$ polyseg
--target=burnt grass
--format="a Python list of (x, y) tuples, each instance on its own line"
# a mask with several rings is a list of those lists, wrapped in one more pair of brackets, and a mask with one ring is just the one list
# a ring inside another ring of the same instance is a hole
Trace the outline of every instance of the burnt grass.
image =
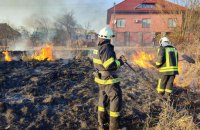
[[(80, 60), (75, 59), (63, 60), (62, 59), (53, 61), (13, 61), (9, 62), (1, 61), (0, 64), (0, 129), (20, 130), (24, 129), (29, 130), (39, 129), (48, 130), (74, 130), (78, 129), (87, 130), (92, 129), (96, 130), (97, 126), (97, 114), (98, 92), (98, 87), (93, 80), (93, 70), (92, 61), (87, 57)], [(151, 70), (146, 70), (135, 67), (135, 72), (132, 72), (128, 67), (124, 66), (119, 70), (119, 74), (122, 79), (121, 86), (123, 93), (123, 105), (121, 115), (121, 124), (125, 125), (131, 130), (139, 130), (147, 128), (147, 121), (148, 117), (152, 118), (148, 127), (154, 127), (159, 120), (158, 119), (159, 114), (162, 110), (161, 103), (164, 98), (162, 99), (156, 94), (155, 90), (157, 83), (157, 75), (155, 71)], [(174, 96), (174, 107), (178, 110), (183, 108), (188, 109), (194, 118), (194, 122), (198, 123), (199, 121), (197, 117), (200, 110), (200, 102), (195, 102), (197, 99), (197, 94), (177, 87)]]

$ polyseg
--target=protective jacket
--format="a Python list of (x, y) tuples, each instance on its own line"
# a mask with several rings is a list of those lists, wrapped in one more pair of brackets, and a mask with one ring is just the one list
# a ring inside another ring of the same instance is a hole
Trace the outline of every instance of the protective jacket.
[(176, 48), (171, 45), (166, 45), (168, 46), (161, 46), (158, 50), (158, 54), (156, 64), (157, 68), (159, 68), (159, 72), (164, 75), (174, 75), (178, 74), (178, 53)]
[(114, 46), (110, 44), (110, 40), (103, 40), (98, 44), (97, 48), (93, 51), (93, 59), (94, 67), (96, 71), (97, 74), (95, 76), (95, 82), (99, 84), (105, 85), (112, 84), (120, 82), (120, 80), (116, 75), (116, 70), (124, 63), (120, 60), (117, 60), (116, 57), (116, 55), (114, 51)]
[(108, 115), (106, 110), (109, 106), (109, 130), (118, 130), (119, 128), (120, 122), (119, 124), (121, 106), (122, 102), (122, 94), (120, 84), (120, 79), (116, 76), (116, 71), (123, 63), (121, 59), (117, 60), (116, 55), (114, 51), (114, 46), (110, 44), (110, 40), (108, 39), (101, 39), (100, 37), (98, 47), (93, 51), (93, 59), (94, 67), (96, 71), (94, 74), (95, 74), (95, 82), (98, 84), (99, 88), (99, 92), (98, 113), (98, 123), (100, 127), (100, 128), (104, 128), (105, 124), (107, 124), (108, 123), (106, 120)]

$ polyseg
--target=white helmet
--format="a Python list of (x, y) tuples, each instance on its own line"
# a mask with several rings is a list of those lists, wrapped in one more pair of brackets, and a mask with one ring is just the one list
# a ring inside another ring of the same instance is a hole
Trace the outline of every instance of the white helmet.
[(162, 44), (164, 42), (168, 42), (170, 45), (170, 40), (166, 37), (164, 37), (160, 39), (159, 44)]
[(112, 31), (110, 27), (106, 26), (108, 27), (103, 27), (105, 28), (101, 29), (98, 35), (99, 38), (106, 39), (110, 39), (114, 37), (113, 31)]

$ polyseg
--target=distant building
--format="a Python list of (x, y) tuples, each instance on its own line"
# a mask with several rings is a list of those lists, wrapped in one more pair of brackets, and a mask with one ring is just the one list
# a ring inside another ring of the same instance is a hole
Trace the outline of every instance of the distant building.
[(113, 6), (112, 8), (108, 9), (107, 16), (107, 24), (113, 29), (116, 34), (115, 43), (119, 45), (123, 45), (132, 46), (137, 44), (144, 45), (150, 45), (154, 39), (156, 35), (160, 34), (164, 35), (174, 31), (174, 29), (179, 28), (181, 27), (183, 18), (183, 17), (182, 13), (187, 9), (179, 5), (169, 2), (165, 0), (124, 0), (124, 1), (118, 4)]
[(7, 44), (10, 42), (15, 40), (21, 36), (21, 34), (17, 31), (10, 27), (8, 24), (4, 23), (0, 23), (0, 46), (7, 47)]

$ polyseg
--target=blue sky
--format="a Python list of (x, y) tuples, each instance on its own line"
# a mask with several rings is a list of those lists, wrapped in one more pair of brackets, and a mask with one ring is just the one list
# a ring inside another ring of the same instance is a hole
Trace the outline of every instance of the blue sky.
[(97, 31), (101, 28), (106, 25), (106, 10), (112, 6), (114, 2), (118, 3), (124, 0), (0, 0), (0, 23), (8, 23), (16, 27), (20, 26), (24, 26), (28, 27), (27, 23), (34, 15), (38, 15), (44, 17), (49, 17), (52, 21), (57, 18), (59, 14), (61, 14), (67, 10), (69, 10), (67, 11), (73, 10), (75, 18), (76, 18), (77, 22), (84, 26), (85, 24), (89, 22), (91, 24), (91, 28), (95, 29)]

